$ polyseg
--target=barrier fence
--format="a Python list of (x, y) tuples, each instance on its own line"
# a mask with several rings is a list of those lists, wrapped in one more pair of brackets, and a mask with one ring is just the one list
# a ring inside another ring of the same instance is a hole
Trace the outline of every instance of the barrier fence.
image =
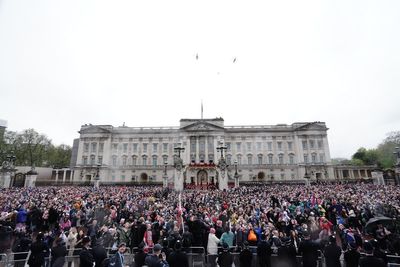
[[(191, 247), (182, 249), (187, 254), (190, 267), (198, 267), (202, 266), (211, 267), (217, 267), (216, 260), (218, 256), (217, 254), (207, 254), (204, 247)], [(19, 252), (21, 253), (0, 254), (0, 267), (12, 267), (10, 266), (22, 267), (26, 266), (31, 252)], [(79, 267), (79, 250), (68, 250), (68, 253), (65, 259), (64, 267)], [(133, 248), (132, 252), (128, 247), (124, 255), (125, 261), (130, 267), (135, 267), (134, 258), (135, 254), (138, 252), (138, 248)], [(388, 255), (387, 257), (389, 262), (388, 267), (400, 267), (400, 256)], [(237, 247), (232, 247), (230, 249), (236, 267), (240, 267), (240, 262), (239, 260), (240, 252), (235, 251)], [(253, 257), (252, 266), (248, 267), (254, 267), (258, 266), (258, 260), (256, 251), (256, 247), (250, 247), (250, 249), (253, 253)], [(317, 265), (319, 267), (326, 267), (325, 260), (323, 253), (320, 250)], [(271, 254), (271, 265), (274, 267), (278, 260), (278, 256), (275, 254)], [(112, 255), (116, 253), (116, 250), (111, 248), (106, 248), (108, 258), (112, 257)], [(51, 267), (51, 253), (50, 256), (45, 258), (45, 262), (44, 267)], [(297, 256), (296, 258), (298, 266), (302, 266), (302, 256)], [(343, 259), (343, 253), (342, 256), (342, 266), (345, 266)], [(148, 253), (152, 253), (151, 249)]]

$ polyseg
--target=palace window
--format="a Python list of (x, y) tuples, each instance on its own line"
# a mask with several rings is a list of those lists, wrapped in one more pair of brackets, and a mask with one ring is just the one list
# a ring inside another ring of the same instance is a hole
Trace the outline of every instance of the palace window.
[(98, 164), (101, 165), (102, 165), (103, 158), (104, 157), (100, 156), (98, 158)]
[(104, 151), (104, 143), (99, 143), (99, 151), (100, 153)]
[(158, 163), (158, 161), (157, 156), (153, 156), (152, 158), (153, 162), (152, 166), (153, 164), (153, 167), (157, 167)]
[(309, 140), (310, 148), (310, 149), (314, 149), (314, 140)]
[(277, 146), (279, 151), (282, 151), (282, 142), (277, 142)]
[(157, 143), (153, 143), (153, 153), (157, 153), (158, 151), (158, 144)]
[(263, 156), (264, 155), (260, 154), (258, 156), (258, 165), (262, 165), (263, 163)]
[(83, 156), (85, 157), (82, 157), (82, 163), (83, 165), (87, 165), (88, 161), (87, 163), (88, 159), (87, 156)]
[(322, 152), (319, 156), (320, 158), (320, 162), (325, 162), (325, 156)]
[(146, 166), (147, 164), (147, 156), (144, 155), (142, 158), (142, 165)]
[(252, 143), (251, 142), (247, 142), (247, 151), (251, 151), (252, 149)]
[(91, 155), (90, 158), (90, 163), (91, 165), (95, 165), (96, 164), (95, 161), (95, 155)]
[(267, 145), (268, 143), (268, 150), (271, 151), (272, 151), (272, 142), (268, 142)]
[(238, 165), (242, 165), (242, 156), (241, 155), (237, 155), (237, 159)]
[(316, 163), (316, 155), (314, 152), (312, 155), (312, 163)]
[(308, 149), (307, 141), (302, 141), (302, 145), (303, 149), (304, 150)]
[(132, 156), (132, 165), (135, 166), (137, 165), (137, 156)]
[(123, 156), (122, 159), (122, 165), (125, 166), (127, 165), (127, 156)]
[(112, 166), (115, 167), (117, 166), (117, 156), (114, 155), (112, 158)]
[(268, 156), (268, 164), (273, 164), (273, 156), (274, 155), (270, 154)]
[(292, 150), (292, 142), (287, 142), (288, 148), (288, 150)]
[(163, 143), (163, 153), (167, 153), (168, 151), (168, 143)]
[(138, 145), (139, 144), (135, 143), (133, 145), (133, 152), (136, 153), (138, 152)]
[(123, 153), (127, 153), (128, 148), (128, 144), (126, 143), (124, 143), (123, 146)]
[(292, 154), (289, 155), (289, 160), (290, 164), (294, 164), (294, 155)]
[(261, 151), (262, 149), (262, 143), (261, 142), (257, 142), (257, 151)]
[(89, 143), (84, 143), (84, 152), (89, 152)]
[(163, 164), (168, 163), (168, 157), (169, 156), (165, 155), (163, 157)]
[(247, 157), (248, 165), (252, 165), (253, 164), (252, 161), (252, 155), (248, 155)]
[(236, 145), (236, 147), (237, 151), (241, 151), (241, 142), (237, 142)]
[(283, 160), (283, 154), (279, 154), (278, 159), (279, 160), (279, 164), (283, 164), (284, 163)]
[(304, 163), (308, 163), (308, 155), (306, 154), (304, 154)]
[(143, 153), (147, 153), (147, 148), (148, 144), (147, 143), (143, 143)]
[(230, 152), (231, 150), (231, 144), (232, 143), (229, 142), (225, 143), (227, 150), (227, 152)]
[(97, 151), (97, 143), (92, 143), (91, 146), (91, 151), (92, 153), (96, 153)]
[(230, 155), (225, 156), (227, 157), (227, 164), (230, 165), (232, 164), (232, 156)]
[(118, 148), (118, 144), (116, 143), (114, 143), (113, 146), (113, 152), (117, 152)]

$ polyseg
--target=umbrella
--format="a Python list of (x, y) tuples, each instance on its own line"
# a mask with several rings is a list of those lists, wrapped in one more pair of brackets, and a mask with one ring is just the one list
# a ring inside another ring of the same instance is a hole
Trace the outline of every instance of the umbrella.
[(377, 229), (377, 225), (380, 224), (381, 224), (385, 227), (389, 225), (392, 225), (393, 221), (393, 219), (388, 217), (381, 216), (379, 217), (374, 217), (369, 220), (366, 224), (365, 229), (368, 232), (372, 232)]

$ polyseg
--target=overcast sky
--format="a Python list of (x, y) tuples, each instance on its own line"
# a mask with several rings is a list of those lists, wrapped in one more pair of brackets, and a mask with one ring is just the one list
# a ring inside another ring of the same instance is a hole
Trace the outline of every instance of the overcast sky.
[(199, 118), (201, 98), (204, 104), (204, 117), (223, 117), (226, 125), (272, 124), (305, 121), (325, 121), (329, 128), (328, 135), (332, 157), (349, 157), (361, 146), (373, 148), (383, 140), (388, 132), (400, 129), (400, 1), (337, 1), (232, 1), (205, 0), (197, 1), (150, 0), (142, 1), (30, 1), (0, 0), (0, 118), (8, 121), (8, 129), (16, 131), (31, 128), (45, 134), (57, 144), (65, 143), (71, 145), (81, 125), (86, 123), (137, 126), (178, 126), (180, 118)]

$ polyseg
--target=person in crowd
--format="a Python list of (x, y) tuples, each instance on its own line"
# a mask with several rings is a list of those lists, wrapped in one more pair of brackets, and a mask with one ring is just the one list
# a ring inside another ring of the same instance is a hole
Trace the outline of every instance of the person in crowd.
[(153, 248), (153, 252), (152, 254), (148, 254), (146, 258), (145, 259), (145, 264), (149, 267), (169, 267), (165, 253), (162, 252), (162, 246), (159, 244), (155, 244), (155, 245)]
[(268, 241), (267, 238), (268, 237), (264, 234), (261, 235), (261, 240), (258, 245), (257, 248), (257, 257), (259, 262), (259, 266), (262, 267), (271, 267), (271, 256), (272, 252), (271, 245)]
[(41, 232), (39, 232), (36, 237), (36, 241), (31, 245), (31, 252), (30, 256), (28, 260), (28, 265), (31, 267), (42, 267), (45, 262), (45, 254), (49, 252), (49, 248), (44, 242), (44, 234)]
[(109, 262), (109, 266), (118, 267), (124, 267), (128, 266), (129, 263), (125, 262), (125, 259), (124, 254), (126, 251), (127, 247), (125, 243), (121, 243), (118, 245), (118, 249), (117, 251), (111, 258)]
[(373, 255), (373, 250), (374, 250), (373, 246), (370, 242), (366, 241), (365, 243), (364, 241), (363, 249), (365, 253), (365, 255), (360, 258), (359, 262), (359, 266), (362, 267), (373, 267), (371, 266), (378, 267), (385, 267), (386, 265), (383, 259), (377, 257)]
[(224, 249), (218, 255), (217, 262), (220, 267), (232, 267), (233, 261), (233, 256), (229, 250), (229, 246), (227, 243), (223, 243), (222, 248)]
[(56, 245), (51, 249), (51, 266), (56, 267), (63, 267), (65, 263), (66, 259), (65, 258), (67, 255), (68, 254), (65, 242), (64, 241), (62, 238), (59, 238), (55, 240)]
[(91, 240), (89, 236), (85, 236), (82, 240), (82, 244), (83, 246), (79, 256), (80, 260), (80, 267), (93, 267), (94, 261), (93, 255), (91, 250), (90, 248)]
[(337, 245), (336, 240), (336, 236), (332, 235), (330, 236), (329, 237), (329, 243), (325, 248), (323, 253), (324, 253), (326, 265), (328, 267), (341, 267), (340, 260), (340, 259), (342, 252), (341, 248)]
[(92, 252), (93, 258), (95, 262), (95, 267), (101, 267), (103, 262), (104, 262), (107, 257), (107, 251), (102, 244), (102, 241), (98, 239), (97, 239), (93, 248), (92, 247)]
[(223, 243), (221, 244), (226, 243), (229, 247), (233, 247), (234, 237), (234, 235), (229, 226), (227, 226), (225, 227), (225, 231), (221, 236), (220, 242)]
[(360, 254), (357, 248), (357, 244), (354, 242), (352, 242), (348, 244), (348, 248), (346, 252), (344, 254), (344, 259), (346, 266), (347, 267), (358, 267), (359, 265)]
[(141, 242), (138, 247), (138, 250), (135, 254), (134, 259), (135, 263), (135, 267), (141, 267), (145, 265), (145, 260), (147, 256), (147, 252), (145, 252), (145, 246), (146, 246), (144, 242)]
[(243, 248), (241, 251), (239, 256), (240, 266), (252, 266), (253, 257), (253, 253), (251, 251), (249, 247), (249, 245), (247, 241), (244, 241), (243, 244)]
[(170, 267), (189, 267), (189, 261), (188, 257), (186, 253), (182, 251), (182, 244), (180, 240), (176, 241), (174, 247), (174, 251), (170, 253), (170, 254), (167, 259), (167, 261)]
[(296, 250), (293, 244), (292, 243), (290, 238), (286, 237), (282, 239), (282, 241), (281, 245), (278, 249), (278, 253), (277, 251), (278, 257), (278, 262), (280, 267), (296, 267), (297, 265), (296, 254)]
[(319, 247), (317, 243), (314, 241), (310, 239), (310, 233), (308, 232), (304, 232), (303, 235), (304, 239), (300, 242), (299, 248), (299, 252), (302, 256), (303, 267), (315, 267), (317, 266), (318, 254)]

